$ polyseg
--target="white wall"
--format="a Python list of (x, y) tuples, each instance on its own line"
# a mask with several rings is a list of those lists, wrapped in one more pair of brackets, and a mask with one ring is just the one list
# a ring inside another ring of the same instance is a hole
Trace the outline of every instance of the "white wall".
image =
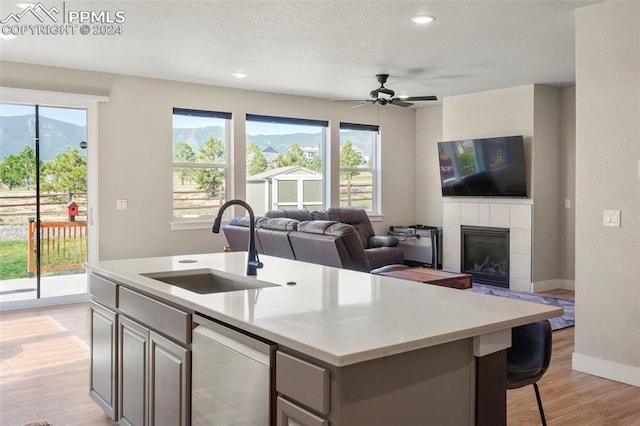
[[(422, 108), (416, 111), (416, 222), (442, 226), (443, 222), (442, 198), (440, 190), (440, 179), (437, 169), (437, 141), (522, 134), (525, 139), (527, 178), (531, 199), (511, 202), (534, 204), (534, 220), (538, 219), (542, 225), (535, 227), (532, 237), (533, 251), (532, 278), (537, 289), (552, 288), (573, 288), (574, 266), (575, 118), (575, 89), (571, 87), (561, 89), (537, 85), (536, 84), (445, 98), (443, 107)], [(455, 202), (489, 203), (497, 200), (456, 198)], [(570, 198), (570, 209), (564, 209), (564, 198)], [(528, 291), (531, 287), (517, 282), (518, 287)]]
[(415, 196), (416, 204), (415, 223), (433, 226), (443, 226), (442, 195), (440, 182), (439, 163), (437, 147), (437, 142), (442, 140), (443, 106), (433, 106), (416, 110), (416, 150), (415, 154), (416, 174), (416, 191)]
[[(575, 350), (573, 360), (574, 369), (640, 386), (640, 297), (638, 271), (640, 261), (640, 2), (624, 1), (609, 1), (576, 10), (576, 254), (575, 258), (576, 310)], [(603, 213), (604, 209), (621, 210), (621, 228), (603, 227)]]
[(560, 200), (561, 176), (560, 101), (560, 91), (556, 88), (535, 85), (534, 90), (534, 109), (533, 122), (534, 130), (531, 149), (532, 157), (531, 167), (532, 179), (531, 192), (533, 200), (533, 215), (534, 219), (533, 234), (533, 262), (532, 266), (533, 278), (537, 289), (543, 285), (557, 289), (556, 280), (561, 278), (560, 268), (561, 260), (561, 209)]
[[(172, 126), (172, 108), (177, 107), (232, 112), (234, 119), (233, 139), (235, 197), (244, 198), (245, 139), (244, 118), (246, 113), (330, 120), (332, 141), (331, 156), (337, 162), (338, 126), (340, 121), (369, 124), (380, 124), (382, 137), (382, 205), (383, 221), (374, 223), (377, 232), (384, 233), (389, 225), (413, 223), (415, 219), (415, 111), (391, 106), (353, 108), (325, 100), (126, 76), (4, 62), (0, 62), (0, 86), (74, 93), (85, 93), (109, 96), (109, 102), (99, 107), (98, 186), (98, 203), (99, 255), (101, 260), (214, 251), (221, 251), (226, 242), (222, 235), (213, 235), (209, 230), (171, 231), (172, 207), (172, 170), (171, 166)], [(129, 208), (125, 212), (115, 209), (116, 199), (129, 199)], [(337, 172), (331, 176), (333, 185), (337, 186)], [(238, 214), (246, 214), (239, 209)]]
[[(565, 280), (565, 287), (574, 289), (575, 267), (575, 171), (576, 164), (575, 151), (576, 147), (575, 95), (575, 86), (561, 89), (561, 109), (560, 113), (561, 139), (561, 154), (560, 167), (561, 179), (560, 183), (561, 187), (561, 236), (560, 249), (561, 255), (560, 278)], [(568, 206), (564, 203), (568, 199)]]

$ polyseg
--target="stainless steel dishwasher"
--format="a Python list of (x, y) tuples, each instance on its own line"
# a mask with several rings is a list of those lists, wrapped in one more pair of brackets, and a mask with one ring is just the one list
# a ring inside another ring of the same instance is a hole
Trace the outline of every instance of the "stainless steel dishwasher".
[(199, 315), (194, 315), (194, 321), (198, 324), (193, 331), (192, 346), (192, 425), (245, 425), (249, 426), (269, 425), (272, 417), (273, 403), (271, 378), (276, 345), (257, 339)]

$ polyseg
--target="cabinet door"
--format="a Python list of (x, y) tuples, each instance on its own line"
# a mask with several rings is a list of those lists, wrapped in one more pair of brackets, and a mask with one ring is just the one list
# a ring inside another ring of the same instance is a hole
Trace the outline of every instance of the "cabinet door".
[(119, 321), (119, 424), (130, 426), (149, 426), (147, 419), (148, 371), (149, 330), (141, 325), (121, 315)]
[(158, 426), (164, 425), (169, 426), (188, 426), (190, 422), (190, 391), (191, 355), (188, 350), (157, 334), (152, 331), (150, 335), (150, 357), (149, 372), (150, 376), (149, 387), (149, 420), (151, 425)]
[(328, 426), (329, 424), (328, 420), (322, 418), (288, 401), (281, 397), (277, 397), (277, 426)]
[(117, 333), (116, 323), (117, 315), (114, 311), (108, 309), (94, 302), (91, 302), (91, 372), (90, 395), (92, 399), (102, 407), (106, 414), (115, 420), (116, 410), (116, 389), (117, 343), (116, 339)]

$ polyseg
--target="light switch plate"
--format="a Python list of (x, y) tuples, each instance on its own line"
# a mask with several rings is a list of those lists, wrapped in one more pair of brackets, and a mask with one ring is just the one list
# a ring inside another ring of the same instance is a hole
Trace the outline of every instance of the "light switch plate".
[(571, 199), (565, 199), (564, 201), (564, 205), (565, 209), (570, 209), (571, 207)]
[(621, 225), (620, 210), (603, 210), (603, 226), (608, 227), (620, 227)]
[(127, 210), (128, 208), (128, 200), (124, 199), (125, 200), (117, 200), (117, 204), (116, 206), (117, 210)]

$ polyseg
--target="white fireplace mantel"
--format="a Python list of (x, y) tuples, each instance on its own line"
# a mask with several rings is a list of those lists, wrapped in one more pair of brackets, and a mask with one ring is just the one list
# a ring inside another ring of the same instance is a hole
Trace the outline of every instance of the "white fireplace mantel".
[(509, 281), (510, 289), (528, 292), (532, 291), (532, 209), (531, 200), (513, 200), (496, 202), (480, 200), (472, 202), (468, 202), (445, 198), (443, 205), (443, 270), (460, 273), (461, 267), (461, 225), (509, 228)]

